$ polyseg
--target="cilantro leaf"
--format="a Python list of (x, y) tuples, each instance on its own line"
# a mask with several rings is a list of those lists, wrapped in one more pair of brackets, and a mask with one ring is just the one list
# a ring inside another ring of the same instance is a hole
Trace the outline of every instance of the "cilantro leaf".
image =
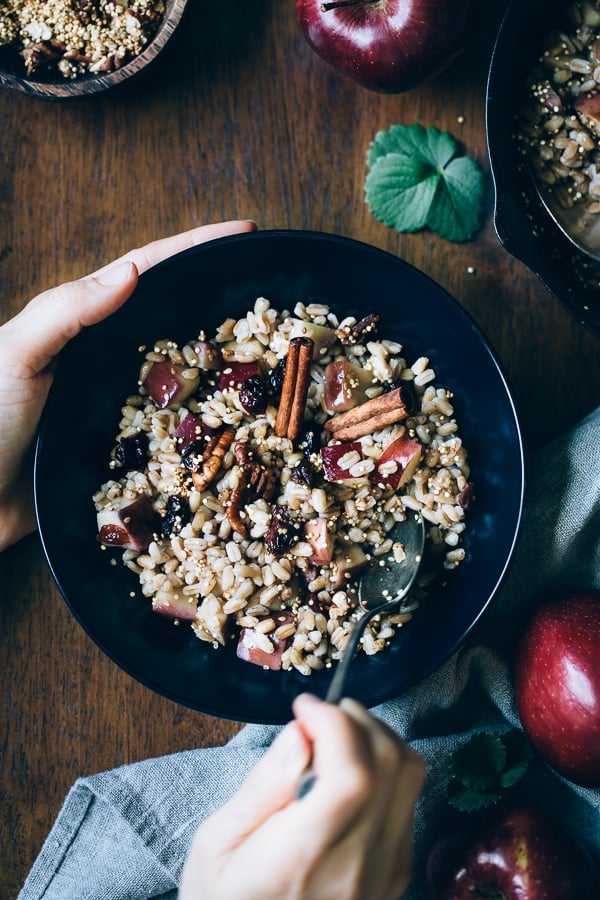
[(496, 784), (499, 775), (503, 770), (506, 761), (507, 751), (500, 736), (482, 732), (472, 736), (468, 742), (456, 750), (452, 758), (452, 767), (454, 776), (464, 785), (469, 788), (480, 789), (492, 788)]
[(457, 809), (464, 812), (474, 812), (498, 802), (501, 796), (498, 792), (477, 790), (466, 787), (455, 779), (450, 782), (448, 789), (448, 797), (449, 803)]
[(484, 187), (484, 175), (475, 159), (459, 155), (457, 141), (448, 133), (414, 124), (409, 126), (393, 125), (387, 130), (377, 133), (368, 150), (367, 159), (369, 170), (365, 183), (365, 198), (375, 217), (400, 232), (412, 232), (428, 227), (450, 241), (467, 241), (481, 225)]
[(506, 788), (510, 787), (517, 783), (523, 776), (527, 770), (533, 758), (533, 753), (531, 745), (529, 741), (523, 732), (516, 728), (503, 734), (503, 740), (506, 750), (506, 762), (501, 777), (501, 785)]
[(467, 741), (452, 754), (450, 762), (450, 772), (451, 776), (448, 786), (448, 800), (450, 804), (463, 811), (469, 812), (482, 808), (498, 801), (506, 790), (514, 786), (524, 775), (532, 758), (531, 746), (525, 734), (517, 729), (512, 729), (500, 734), (481, 732), (473, 734)]

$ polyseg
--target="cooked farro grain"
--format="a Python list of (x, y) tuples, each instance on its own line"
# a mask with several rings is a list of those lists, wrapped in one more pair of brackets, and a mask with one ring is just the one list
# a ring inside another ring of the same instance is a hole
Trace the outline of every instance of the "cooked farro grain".
[(600, 213), (600, 0), (573, 0), (567, 10), (570, 27), (563, 31), (554, 31), (545, 42), (537, 65), (526, 84), (526, 99), (520, 112), (517, 137), (540, 185), (551, 192), (566, 208), (581, 203), (591, 215)]
[[(403, 560), (404, 547), (387, 536), (391, 528), (414, 510), (423, 513), (428, 534), (427, 563), (403, 609), (371, 623), (360, 646), (367, 655), (381, 652), (423, 599), (434, 571), (457, 566), (463, 558), (464, 510), (459, 501), (470, 477), (467, 456), (459, 435), (451, 394), (433, 382), (436, 376), (426, 356), (409, 365), (398, 342), (376, 339), (370, 329), (368, 343), (344, 346), (334, 333), (339, 321), (324, 304), (297, 304), (292, 314), (275, 310), (261, 297), (244, 318), (224, 321), (210, 342), (204, 333), (181, 348), (166, 339), (143, 351), (138, 394), (126, 399), (111, 463), (113, 475), (94, 496), (101, 544), (123, 548), (123, 563), (138, 575), (143, 596), (151, 599), (154, 610), (177, 621), (188, 619), (197, 637), (217, 647), (236, 639), (240, 657), (270, 668), (295, 669), (306, 675), (340, 657), (357, 614), (357, 581), (365, 565)], [(301, 433), (295, 440), (275, 432), (281, 387), (276, 368), (286, 358), (292, 336), (309, 336), (315, 345)], [(322, 452), (318, 446), (325, 422), (345, 407), (361, 413), (360, 405), (401, 385), (410, 408), (403, 420), (343, 444), (330, 435)], [(406, 483), (398, 483), (407, 465), (392, 450), (412, 445), (418, 465)], [(344, 366), (343, 392), (333, 375), (342, 362)], [(352, 328), (357, 320), (346, 317), (344, 327)]]

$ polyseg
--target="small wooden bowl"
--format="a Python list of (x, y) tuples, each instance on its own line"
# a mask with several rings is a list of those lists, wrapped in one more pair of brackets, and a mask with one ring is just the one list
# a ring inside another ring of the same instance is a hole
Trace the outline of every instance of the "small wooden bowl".
[(63, 100), (83, 98), (111, 89), (138, 75), (155, 61), (166, 45), (179, 24), (188, 0), (166, 0), (165, 12), (156, 34), (143, 51), (119, 69), (107, 73), (85, 74), (73, 79), (55, 76), (42, 80), (31, 79), (10, 71), (0, 69), (0, 87), (12, 89), (29, 95), (52, 100)]

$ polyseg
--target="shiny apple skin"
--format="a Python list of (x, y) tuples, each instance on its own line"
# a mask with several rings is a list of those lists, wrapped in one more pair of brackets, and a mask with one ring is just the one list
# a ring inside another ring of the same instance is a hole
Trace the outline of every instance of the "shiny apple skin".
[(386, 93), (398, 93), (412, 88), (443, 70), (463, 51), (467, 43), (471, 0), (359, 0), (353, 5), (327, 10), (323, 8), (323, 0), (296, 0), (297, 17), (306, 40), (318, 55), (368, 89)]
[(600, 591), (571, 595), (543, 605), (534, 613), (521, 638), (515, 658), (515, 690), (518, 709), (523, 727), (538, 751), (553, 768), (575, 783), (588, 786), (600, 786)]
[(473, 900), (478, 897), (493, 900), (597, 900), (600, 896), (600, 883), (595, 867), (586, 851), (577, 844), (546, 814), (529, 806), (518, 806), (465, 816), (463, 827), (457, 826), (433, 846), (427, 861), (427, 878), (431, 900)]

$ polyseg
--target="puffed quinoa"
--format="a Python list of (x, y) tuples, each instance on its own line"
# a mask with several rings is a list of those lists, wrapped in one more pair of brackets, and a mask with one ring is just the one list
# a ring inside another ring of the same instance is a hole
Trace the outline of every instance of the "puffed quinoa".
[(88, 73), (105, 73), (118, 69), (140, 53), (154, 36), (165, 12), (165, 0), (132, 0), (126, 3), (122, 0), (4, 0), (0, 5), (0, 47), (10, 46), (22, 57), (27, 77), (36, 76), (41, 72), (57, 73), (72, 79)]

